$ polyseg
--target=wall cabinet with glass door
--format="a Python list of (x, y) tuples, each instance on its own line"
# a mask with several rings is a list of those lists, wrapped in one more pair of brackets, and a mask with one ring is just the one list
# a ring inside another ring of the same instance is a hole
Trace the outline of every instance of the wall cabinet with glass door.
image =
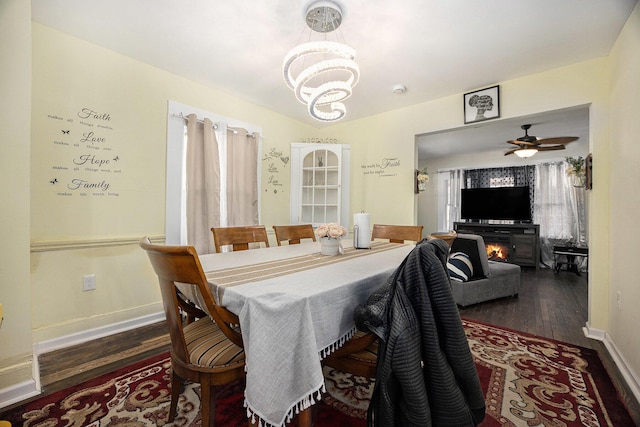
[(322, 223), (335, 222), (349, 228), (349, 160), (350, 146), (341, 144), (319, 144), (291, 143), (291, 201), (290, 220), (292, 224), (311, 223), (315, 227)]

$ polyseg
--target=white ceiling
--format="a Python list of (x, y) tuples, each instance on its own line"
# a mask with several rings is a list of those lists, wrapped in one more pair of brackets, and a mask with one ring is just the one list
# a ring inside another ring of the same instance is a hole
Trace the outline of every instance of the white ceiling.
[[(637, 0), (400, 0), (342, 0), (344, 19), (340, 30), (345, 42), (356, 49), (361, 78), (351, 97), (345, 103), (349, 120), (492, 85), (518, 77), (597, 57), (607, 56), (614, 42)], [(285, 115), (319, 127), (324, 125), (311, 118), (283, 81), (281, 68), (284, 55), (298, 43), (306, 28), (304, 16), (309, 0), (32, 0), (33, 20), (205, 85), (218, 88)], [(399, 83), (406, 85), (409, 91), (402, 95), (392, 94), (392, 87)], [(509, 139), (520, 135), (519, 124), (514, 124)], [(562, 134), (576, 133), (567, 128)]]

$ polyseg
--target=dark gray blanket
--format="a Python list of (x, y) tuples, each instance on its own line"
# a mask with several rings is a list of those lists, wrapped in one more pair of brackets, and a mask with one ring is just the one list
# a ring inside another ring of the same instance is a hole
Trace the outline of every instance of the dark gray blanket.
[(377, 376), (368, 416), (368, 425), (381, 427), (394, 426), (444, 426), (457, 427), (477, 425), (484, 419), (485, 403), (479, 380), (456, 304), (452, 297), (446, 265), (449, 248), (443, 240), (421, 241), (405, 259), (385, 285), (372, 294), (365, 305), (358, 307), (354, 315), (357, 327), (362, 330), (374, 332), (379, 338)]

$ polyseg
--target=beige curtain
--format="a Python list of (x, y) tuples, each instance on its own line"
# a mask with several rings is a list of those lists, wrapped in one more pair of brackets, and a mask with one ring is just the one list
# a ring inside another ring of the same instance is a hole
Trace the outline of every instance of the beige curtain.
[(253, 225), (258, 224), (259, 219), (258, 212), (258, 184), (257, 167), (259, 134), (249, 134), (243, 129), (227, 129), (227, 221), (229, 226)]
[(214, 253), (215, 249), (210, 228), (220, 225), (220, 165), (218, 147), (218, 143), (211, 120), (206, 118), (202, 122), (198, 120), (195, 114), (189, 114), (187, 118), (186, 182), (186, 213), (187, 243), (194, 246), (199, 254)]

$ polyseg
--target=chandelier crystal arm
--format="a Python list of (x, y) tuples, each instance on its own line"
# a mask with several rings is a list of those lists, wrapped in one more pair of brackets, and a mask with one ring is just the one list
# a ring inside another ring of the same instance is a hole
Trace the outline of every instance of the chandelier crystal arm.
[[(353, 87), (358, 83), (360, 71), (355, 59), (356, 53), (354, 49), (342, 43), (324, 40), (305, 43), (295, 47), (285, 56), (283, 63), (283, 75), (285, 82), (290, 89), (294, 91), (296, 97), (301, 103), (306, 104), (310, 115), (320, 121), (333, 121), (341, 119), (346, 113), (346, 106), (341, 102), (351, 96)], [(342, 23), (342, 12), (338, 4), (332, 1), (323, 0), (312, 3), (307, 10), (306, 20), (307, 24), (312, 31), (326, 33), (334, 31)]]

